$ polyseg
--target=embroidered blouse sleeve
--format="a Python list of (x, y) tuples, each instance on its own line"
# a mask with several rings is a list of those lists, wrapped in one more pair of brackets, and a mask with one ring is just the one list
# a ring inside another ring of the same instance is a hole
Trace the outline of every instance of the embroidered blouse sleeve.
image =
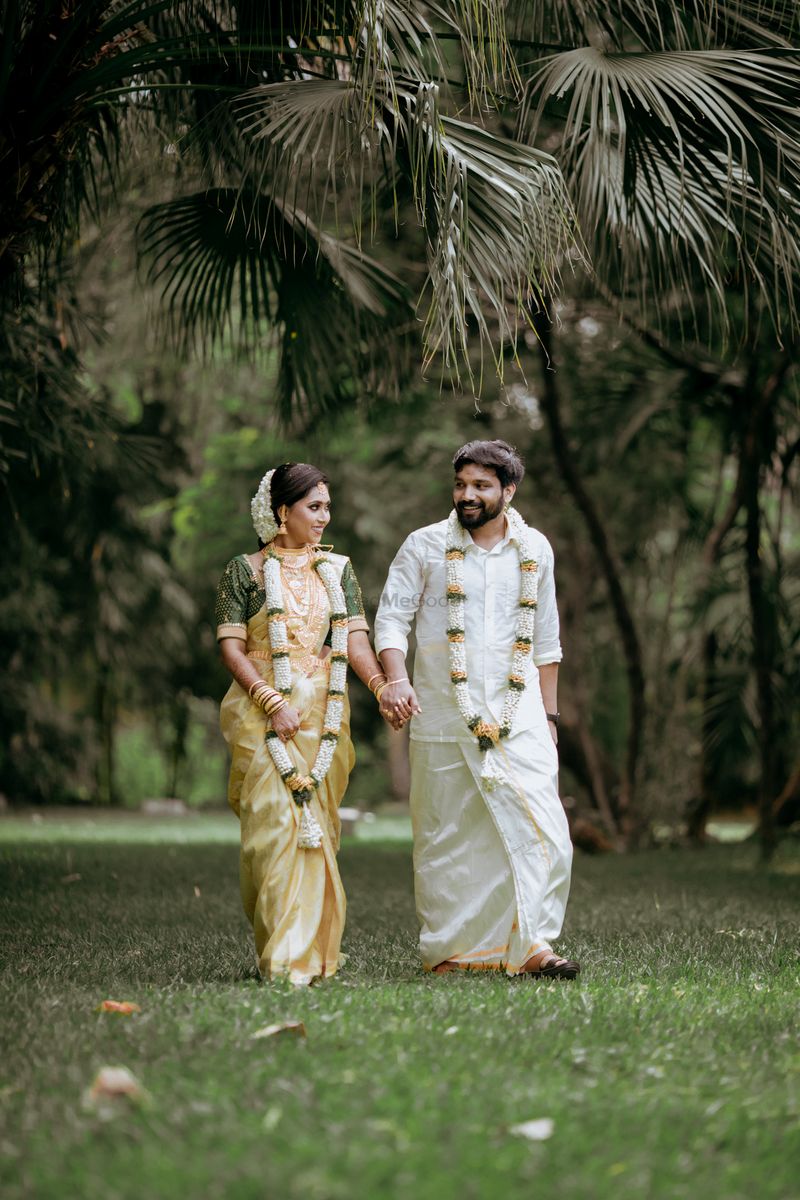
[(362, 594), (352, 563), (348, 560), (343, 569), (341, 581), (346, 603), (346, 607), (348, 618), (348, 633), (359, 631), (369, 632), (369, 626), (365, 616)]
[(216, 634), (217, 640), (231, 637), (247, 641), (247, 605), (250, 580), (244, 565), (239, 559), (233, 559), (228, 563), (218, 586), (216, 602)]
[(543, 549), (539, 560), (538, 602), (535, 619), (533, 656), (536, 666), (541, 666), (562, 661), (562, 655), (554, 575), (554, 557), (552, 549), (548, 541), (543, 538)]
[(420, 606), (425, 582), (422, 562), (416, 546), (416, 536), (412, 533), (401, 546), (390, 567), (375, 620), (375, 649), (378, 654), (387, 649), (397, 649), (407, 654), (409, 634), (414, 617)]

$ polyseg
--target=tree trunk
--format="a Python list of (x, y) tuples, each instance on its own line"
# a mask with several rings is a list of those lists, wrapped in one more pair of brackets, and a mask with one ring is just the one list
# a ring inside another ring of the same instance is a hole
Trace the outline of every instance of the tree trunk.
[(619, 802), (620, 829), (627, 845), (635, 844), (641, 831), (641, 821), (635, 810), (637, 779), (646, 718), (645, 683), (642, 653), (635, 625), (622, 582), (620, 569), (598, 510), (584, 485), (563, 424), (556, 373), (553, 368), (552, 337), (552, 322), (548, 304), (534, 315), (543, 379), (542, 411), (548, 426), (555, 460), (562, 479), (583, 518), (609, 592), (613, 615), (622, 643), (627, 674), (629, 720), (625, 769), (622, 775)]
[(711, 629), (703, 636), (701, 693), (702, 707), (700, 765), (698, 775), (698, 791), (687, 811), (687, 834), (690, 840), (700, 847), (706, 842), (706, 824), (713, 808), (715, 780), (709, 745), (711, 731), (713, 727), (712, 704), (715, 687), (716, 660), (718, 645), (716, 633)]
[(800, 765), (797, 765), (791, 774), (782, 791), (775, 801), (773, 807), (775, 822), (778, 827), (785, 828), (800, 820)]
[(186, 759), (188, 730), (189, 726), (189, 694), (186, 689), (181, 689), (175, 697), (172, 707), (172, 741), (170, 749), (170, 768), (169, 773), (168, 796), (174, 798), (178, 796), (178, 788), (180, 773)]
[(115, 782), (115, 734), (116, 704), (110, 670), (106, 667), (101, 667), (98, 676), (95, 693), (95, 716), (99, 746), (97, 764), (97, 789), (99, 802), (106, 805), (115, 805), (117, 801)]
[(745, 437), (742, 453), (746, 468), (745, 498), (746, 518), (746, 561), (748, 594), (751, 613), (753, 662), (756, 679), (759, 722), (758, 737), (760, 772), (758, 792), (759, 834), (762, 857), (767, 861), (775, 850), (776, 836), (773, 806), (777, 789), (775, 749), (776, 741), (773, 683), (773, 673), (775, 662), (775, 612), (765, 590), (764, 569), (761, 554), (761, 522), (760, 499), (761, 460), (758, 436)]

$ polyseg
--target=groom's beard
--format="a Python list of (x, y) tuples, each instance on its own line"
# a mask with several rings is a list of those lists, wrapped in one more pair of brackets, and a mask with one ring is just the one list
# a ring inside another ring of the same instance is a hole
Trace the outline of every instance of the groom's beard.
[(465, 502), (461, 502), (456, 505), (457, 518), (462, 527), (469, 530), (481, 527), (501, 514), (504, 508), (504, 502), (502, 498), (494, 505), (479, 501), (473, 503), (477, 506), (471, 511), (465, 511)]

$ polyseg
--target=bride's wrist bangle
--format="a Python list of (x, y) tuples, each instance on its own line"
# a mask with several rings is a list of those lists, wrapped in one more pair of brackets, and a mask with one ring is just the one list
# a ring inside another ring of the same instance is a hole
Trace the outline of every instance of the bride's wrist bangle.
[(261, 708), (269, 715), (273, 708), (282, 698), (279, 692), (269, 686), (266, 682), (262, 681), (261, 686), (254, 686), (250, 696), (252, 702)]
[(374, 691), (374, 695), (380, 705), (382, 693), (388, 685), (385, 681), (376, 687)]
[(369, 690), (374, 691), (375, 695), (377, 691), (372, 689), (372, 684), (376, 679), (386, 681), (385, 673), (382, 671), (373, 675), (367, 682), (367, 686)]

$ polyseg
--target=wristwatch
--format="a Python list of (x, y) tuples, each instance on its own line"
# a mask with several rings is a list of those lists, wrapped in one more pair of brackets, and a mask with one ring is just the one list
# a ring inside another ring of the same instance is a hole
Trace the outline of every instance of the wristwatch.
[(557, 728), (559, 724), (560, 716), (560, 712), (554, 713), (546, 713), (547, 720), (553, 723)]

